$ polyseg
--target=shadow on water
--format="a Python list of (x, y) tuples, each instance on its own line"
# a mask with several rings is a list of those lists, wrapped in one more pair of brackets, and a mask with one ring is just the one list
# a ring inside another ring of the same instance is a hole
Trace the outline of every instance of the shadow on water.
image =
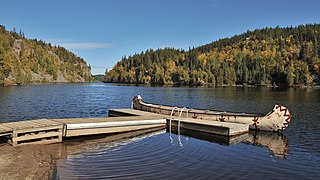
[[(233, 145), (238, 143), (242, 143), (259, 147), (266, 148), (270, 151), (270, 155), (271, 154), (278, 158), (283, 159), (287, 158), (289, 151), (289, 147), (288, 140), (286, 136), (280, 133), (263, 131), (250, 131), (249, 133), (237, 136), (231, 136), (231, 137), (201, 132), (184, 129), (180, 129), (180, 134), (178, 133), (178, 129), (175, 127), (171, 129), (171, 133), (178, 135), (177, 140), (180, 146), (184, 146), (180, 136), (181, 135), (185, 136), (186, 142), (188, 141), (188, 136), (193, 138), (210, 142), (215, 143), (222, 145), (227, 146)], [(170, 133), (168, 127), (167, 129), (167, 133)]]

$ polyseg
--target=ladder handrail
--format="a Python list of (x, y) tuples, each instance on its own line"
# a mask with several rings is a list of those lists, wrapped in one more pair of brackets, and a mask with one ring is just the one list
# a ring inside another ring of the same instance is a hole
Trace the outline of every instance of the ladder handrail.
[(180, 135), (180, 119), (184, 109), (185, 111), (186, 109), (186, 117), (188, 120), (188, 109), (185, 107), (183, 107), (180, 111), (178, 119), (178, 135)]
[(180, 146), (182, 147), (183, 145), (181, 141), (180, 134), (180, 123), (181, 125), (180, 120), (181, 116), (184, 110), (186, 111), (186, 117), (188, 120), (188, 109), (186, 107), (182, 107), (184, 108), (181, 108), (177, 121), (178, 121), (178, 141)]
[(189, 111), (190, 110), (185, 107), (184, 107), (179, 110), (179, 108), (177, 107), (173, 107), (170, 114), (169, 123), (169, 136), (172, 144), (173, 142), (173, 138), (171, 136), (171, 132), (172, 120), (174, 120), (173, 115), (176, 109), (178, 110), (178, 119), (177, 117), (178, 125), (178, 141), (180, 146), (183, 146), (182, 141), (181, 143), (180, 130), (181, 123), (180, 119), (184, 110), (186, 112), (186, 116), (187, 120), (189, 117), (188, 113)]
[(176, 107), (173, 107), (170, 115), (169, 124), (169, 136), (172, 144), (173, 142), (173, 140), (171, 136), (171, 126), (173, 118), (172, 119), (175, 108), (176, 110), (177, 108), (179, 113), (179, 111), (178, 107), (174, 106)]

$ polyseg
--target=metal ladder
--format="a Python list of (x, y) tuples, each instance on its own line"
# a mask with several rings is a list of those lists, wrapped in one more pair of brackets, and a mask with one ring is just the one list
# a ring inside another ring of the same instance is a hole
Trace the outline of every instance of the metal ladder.
[[(170, 115), (169, 124), (169, 136), (172, 144), (173, 142), (173, 138), (171, 136), (171, 128), (172, 124), (173, 116), (175, 109), (178, 109), (178, 113), (179, 115), (177, 119), (178, 123), (178, 141), (180, 146), (183, 146), (182, 141), (181, 143), (180, 130), (181, 124), (180, 119), (182, 114), (185, 109), (186, 113), (186, 117), (188, 120), (189, 116), (188, 113), (188, 109), (185, 107), (183, 107), (180, 111), (178, 107), (173, 107)], [(186, 140), (188, 140), (187, 137)]]

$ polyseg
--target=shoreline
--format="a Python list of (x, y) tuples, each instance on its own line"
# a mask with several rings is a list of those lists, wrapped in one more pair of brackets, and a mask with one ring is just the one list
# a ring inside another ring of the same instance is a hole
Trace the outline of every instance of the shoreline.
[(52, 82), (40, 83), (37, 82), (33, 83), (23, 83), (7, 84), (0, 84), (0, 87), (9, 87), (13, 86), (13, 87), (17, 86), (30, 85), (35, 85), (50, 84), (76, 84), (81, 83), (79, 84), (84, 83), (98, 83), (96, 82)]
[(14, 147), (8, 144), (0, 144), (0, 169), (1, 179), (52, 179), (56, 165), (57, 158), (55, 149), (50, 146), (29, 145), (29, 146)]
[(277, 86), (269, 85), (229, 85), (225, 84), (217, 85), (210, 84), (200, 85), (190, 85), (172, 84), (146, 84), (130, 83), (112, 82), (93, 82), (91, 83), (95, 83), (112, 84), (118, 86), (134, 86), (153, 87), (191, 87), (189, 88), (196, 87), (210, 88), (219, 87), (242, 87), (255, 88), (262, 87), (271, 88), (290, 89), (290, 88), (297, 89), (316, 89), (320, 88), (320, 84), (318, 85), (298, 85), (286, 87), (287, 86), (281, 86), (275, 85)]
[(318, 89), (320, 88), (320, 84), (312, 85), (304, 85), (284, 86), (272, 85), (268, 84), (264, 85), (249, 85), (245, 84), (235, 85), (219, 84), (219, 85), (208, 84), (196, 85), (198, 84), (193, 85), (181, 84), (147, 84), (131, 83), (111, 82), (48, 82), (46, 83), (32, 83), (12, 84), (0, 84), (0, 87), (12, 87), (28, 85), (38, 85), (59, 84), (76, 84), (95, 83), (108, 84), (112, 84), (120, 86), (135, 86), (156, 87), (191, 87), (189, 88), (196, 87), (204, 87), (208, 88), (219, 87), (243, 87), (254, 88), (261, 87), (272, 88), (291, 89), (289, 88), (298, 89)]

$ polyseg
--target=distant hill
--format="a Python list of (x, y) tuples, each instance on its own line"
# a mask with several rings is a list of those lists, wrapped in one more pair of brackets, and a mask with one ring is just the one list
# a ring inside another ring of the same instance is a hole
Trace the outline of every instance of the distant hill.
[(216, 85), (280, 85), (284, 86), (303, 85), (310, 85), (319, 84), (320, 64), (320, 24), (308, 24), (294, 27), (279, 28), (281, 27), (259, 29), (219, 40), (196, 48), (191, 48), (187, 51), (178, 49), (169, 48), (153, 50), (151, 49), (128, 57), (124, 57), (114, 66), (112, 70), (106, 72), (106, 81), (110, 82), (152, 84), (172, 84), (203, 85), (207, 84)]
[(5, 85), (25, 83), (37, 83), (60, 82), (88, 82), (92, 80), (91, 74), (91, 70), (83, 59), (79, 57), (62, 47), (57, 46), (53, 46), (49, 43), (46, 43), (40, 40), (34, 39), (27, 39), (22, 32), (18, 33), (11, 31), (7, 31), (4, 26), (0, 26), (0, 85)]
[(100, 82), (104, 82), (105, 80), (105, 75), (101, 74), (97, 74), (99, 75), (93, 75), (93, 79), (96, 81)]

